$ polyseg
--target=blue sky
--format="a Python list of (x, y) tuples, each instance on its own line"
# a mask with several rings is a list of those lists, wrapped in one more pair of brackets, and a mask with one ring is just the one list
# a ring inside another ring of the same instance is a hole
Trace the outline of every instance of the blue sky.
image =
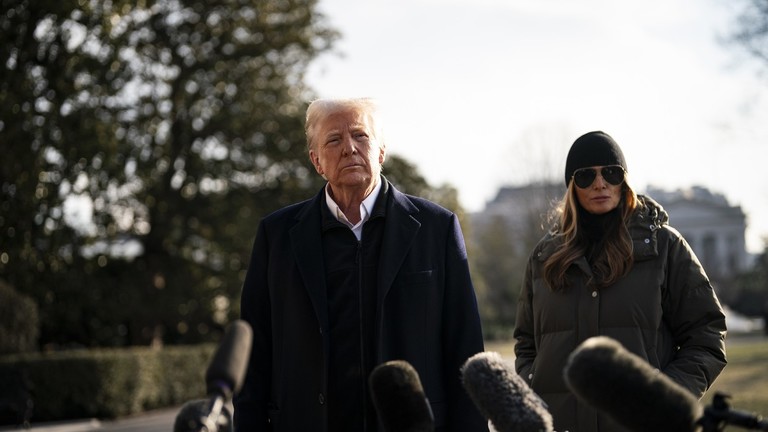
[(738, 46), (723, 42), (734, 23), (739, 0), (691, 0), (632, 2), (601, 0), (320, 0), (319, 8), (343, 35), (334, 52), (323, 56), (314, 63), (307, 79), (321, 97), (364, 96), (377, 97), (387, 109), (387, 148), (413, 162), (432, 184), (450, 183), (459, 189), (461, 202), (469, 211), (480, 211), (502, 186), (549, 178), (561, 179), (566, 153), (575, 137), (592, 130), (603, 130), (612, 135), (625, 150), (632, 185), (641, 192), (650, 185), (672, 190), (699, 184), (724, 195), (732, 204), (741, 206), (748, 218), (747, 246), (752, 253), (762, 249), (762, 238), (768, 235), (768, 66), (751, 60)]

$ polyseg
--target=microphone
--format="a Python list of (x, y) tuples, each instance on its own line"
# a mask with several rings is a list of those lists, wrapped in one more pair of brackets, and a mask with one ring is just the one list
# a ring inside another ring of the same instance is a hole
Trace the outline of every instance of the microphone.
[(371, 373), (369, 377), (370, 390), (373, 403), (385, 432), (434, 432), (434, 419), (429, 402), (426, 397), (417, 372), (409, 363), (403, 360), (394, 360), (378, 365)]
[(553, 432), (553, 419), (547, 408), (546, 403), (539, 397), (501, 356), (495, 352), (481, 352), (470, 357), (461, 368), (463, 385), (470, 397), (484, 417), (489, 419), (495, 429), (499, 432)]
[(221, 430), (232, 430), (231, 416), (225, 406), (242, 387), (246, 372), (252, 344), (252, 329), (247, 322), (240, 320), (235, 320), (227, 327), (222, 341), (214, 354), (205, 374), (207, 393), (211, 398), (189, 402), (184, 405), (175, 419), (174, 432), (215, 432)]
[(242, 320), (235, 320), (227, 328), (222, 342), (213, 356), (205, 375), (208, 395), (217, 394), (228, 400), (241, 389), (247, 369), (252, 343), (252, 330), (249, 324)]
[(564, 376), (566, 384), (576, 396), (593, 407), (605, 413), (618, 423), (633, 431), (682, 432), (699, 430), (697, 423), (702, 411), (695, 396), (660, 371), (654, 368), (640, 357), (626, 350), (619, 342), (604, 336), (598, 336), (587, 339), (571, 353), (564, 369)]

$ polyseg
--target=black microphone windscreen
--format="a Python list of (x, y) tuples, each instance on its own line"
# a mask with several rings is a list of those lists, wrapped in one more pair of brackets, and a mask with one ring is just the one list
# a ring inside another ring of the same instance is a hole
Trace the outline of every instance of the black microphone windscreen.
[(564, 376), (567, 385), (575, 395), (591, 406), (605, 413), (618, 423), (632, 431), (685, 432), (698, 430), (697, 421), (701, 416), (702, 410), (695, 396), (638, 356), (626, 350), (619, 342), (604, 336), (598, 336), (586, 340), (572, 352), (564, 370)]
[(540, 431), (549, 432), (553, 430), (553, 420), (543, 400), (537, 395), (502, 357), (497, 352), (481, 352), (469, 358), (465, 363), (461, 370), (464, 387), (479, 410), (492, 424), (495, 429), (500, 432), (536, 432)]
[(208, 394), (220, 394), (228, 398), (239, 392), (245, 377), (252, 344), (252, 329), (247, 322), (240, 320), (235, 320), (227, 327), (223, 339), (214, 354), (205, 375), (207, 390)]
[(394, 360), (378, 365), (371, 373), (369, 377), (370, 390), (373, 403), (385, 432), (430, 432), (434, 430), (434, 421), (432, 412), (417, 372), (408, 362), (401, 360)]

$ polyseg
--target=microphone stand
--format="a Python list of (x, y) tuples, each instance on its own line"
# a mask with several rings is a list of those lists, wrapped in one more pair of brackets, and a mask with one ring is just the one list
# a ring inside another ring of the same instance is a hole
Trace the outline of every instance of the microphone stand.
[(208, 432), (218, 432), (231, 431), (231, 422), (226, 416), (223, 423), (220, 417), (225, 410), (225, 399), (220, 395), (216, 395), (212, 400), (209, 408), (210, 412), (208, 416), (203, 419), (203, 423)]
[(233, 432), (233, 425), (232, 416), (227, 406), (232, 397), (232, 393), (225, 382), (217, 380), (208, 384), (216, 388), (210, 394), (208, 399), (204, 399), (190, 402), (185, 405), (177, 416), (174, 426), (174, 432)]
[(177, 415), (174, 425), (174, 432), (233, 432), (233, 419), (227, 406), (241, 385), (245, 377), (252, 340), (252, 329), (246, 321), (237, 320), (230, 325), (225, 332), (224, 339), (215, 352), (206, 372), (205, 376), (207, 391), (210, 398), (186, 403)]
[(233, 432), (233, 426), (232, 417), (226, 405), (227, 403), (225, 397), (217, 394), (208, 399), (203, 399), (187, 402), (182, 408), (175, 418), (173, 432)]
[(710, 405), (705, 408), (703, 417), (698, 422), (703, 428), (703, 432), (722, 432), (727, 424), (751, 430), (768, 431), (768, 421), (763, 420), (761, 416), (754, 414), (736, 410), (732, 410), (727, 400), (730, 396), (720, 392), (716, 392)]

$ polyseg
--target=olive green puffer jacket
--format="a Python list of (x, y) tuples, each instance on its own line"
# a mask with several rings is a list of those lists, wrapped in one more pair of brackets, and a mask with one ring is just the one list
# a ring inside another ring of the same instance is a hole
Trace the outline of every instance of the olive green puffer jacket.
[(612, 286), (598, 290), (588, 282), (592, 270), (583, 256), (568, 271), (568, 276), (574, 283), (565, 290), (553, 293), (542, 278), (543, 263), (561, 243), (562, 238), (550, 233), (541, 240), (530, 256), (519, 300), (514, 334), (515, 338), (516, 370), (546, 402), (555, 421), (555, 429), (560, 432), (619, 431), (623, 430), (604, 415), (579, 402), (568, 389), (563, 378), (563, 370), (569, 354), (584, 340), (599, 335), (616, 339), (629, 351), (640, 356), (700, 398), (726, 365), (725, 345), (726, 327), (724, 313), (704, 270), (688, 244), (676, 230), (668, 225), (668, 215), (659, 204), (647, 197), (639, 196), (641, 203), (628, 226), (633, 241), (634, 265), (629, 273)]

